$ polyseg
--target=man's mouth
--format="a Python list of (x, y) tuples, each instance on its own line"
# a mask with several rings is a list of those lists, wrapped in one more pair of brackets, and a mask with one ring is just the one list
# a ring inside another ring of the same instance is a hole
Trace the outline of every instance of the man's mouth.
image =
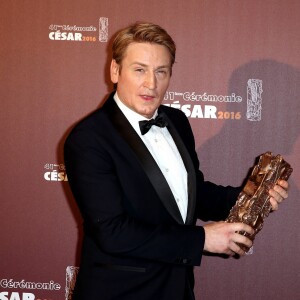
[(141, 99), (142, 98), (147, 101), (153, 100), (155, 97), (156, 96), (150, 95), (141, 95)]

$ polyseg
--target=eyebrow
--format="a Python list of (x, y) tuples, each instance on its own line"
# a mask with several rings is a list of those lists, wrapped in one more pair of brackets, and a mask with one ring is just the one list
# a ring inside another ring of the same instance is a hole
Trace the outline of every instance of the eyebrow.
[[(138, 65), (143, 67), (147, 67), (149, 66), (143, 63), (137, 62), (132, 62), (134, 63), (130, 64), (130, 66), (134, 65)], [(155, 69), (157, 70), (158, 69), (166, 68), (171, 69), (171, 66), (169, 65), (161, 65), (163, 66), (159, 66)]]

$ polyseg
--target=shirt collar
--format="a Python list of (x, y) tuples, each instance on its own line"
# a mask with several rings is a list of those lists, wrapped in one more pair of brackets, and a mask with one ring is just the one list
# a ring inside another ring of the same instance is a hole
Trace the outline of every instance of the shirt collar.
[[(117, 91), (114, 95), (114, 99), (116, 103), (122, 112), (135, 130), (140, 136), (141, 134), (139, 126), (139, 121), (144, 120), (150, 120), (132, 110), (125, 105), (120, 99), (117, 93)], [(154, 119), (157, 115), (157, 108), (153, 116)]]

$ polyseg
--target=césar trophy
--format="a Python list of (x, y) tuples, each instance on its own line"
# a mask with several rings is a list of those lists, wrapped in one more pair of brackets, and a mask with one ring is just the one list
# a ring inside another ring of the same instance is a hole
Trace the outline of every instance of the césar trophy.
[[(252, 235), (245, 232), (238, 232), (241, 234), (248, 237), (253, 241), (256, 235), (263, 227), (264, 220), (269, 214), (272, 208), (269, 199), (270, 199), (269, 190), (274, 187), (278, 180), (282, 179), (287, 181), (293, 170), (290, 165), (285, 161), (281, 155), (273, 156), (272, 152), (266, 152), (260, 156), (257, 165), (255, 165), (242, 191), (239, 195), (235, 204), (230, 211), (229, 215), (225, 221), (230, 223), (237, 222), (241, 222), (250, 225), (256, 232)], [(239, 245), (247, 254), (251, 254), (252, 249), (240, 244)]]

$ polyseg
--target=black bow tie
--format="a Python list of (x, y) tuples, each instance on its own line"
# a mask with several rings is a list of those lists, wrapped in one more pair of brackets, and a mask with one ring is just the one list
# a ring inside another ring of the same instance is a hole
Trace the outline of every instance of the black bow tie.
[(153, 126), (151, 125), (155, 125), (159, 127), (165, 127), (169, 124), (167, 122), (162, 116), (158, 115), (155, 119), (150, 119), (148, 122), (147, 120), (139, 121), (139, 124), (141, 132), (142, 135), (146, 134), (150, 129)]

